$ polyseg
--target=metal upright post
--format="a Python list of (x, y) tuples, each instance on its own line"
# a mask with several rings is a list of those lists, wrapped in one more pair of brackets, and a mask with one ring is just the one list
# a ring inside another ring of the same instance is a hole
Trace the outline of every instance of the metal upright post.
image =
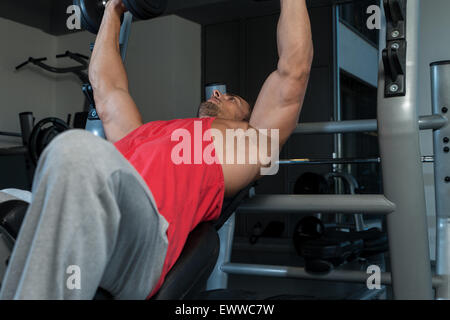
[[(341, 98), (341, 92), (340, 69), (339, 58), (340, 54), (339, 47), (339, 30), (340, 26), (339, 15), (339, 5), (333, 5), (333, 60), (333, 78), (334, 88), (333, 103), (334, 107), (333, 111), (334, 117), (334, 121), (342, 121)], [(335, 136), (335, 153), (338, 158), (343, 158), (343, 137), (341, 133), (337, 133)], [(342, 171), (342, 168), (338, 166), (338, 171)]]
[(131, 25), (133, 20), (133, 16), (130, 12), (126, 12), (124, 15), (124, 20), (121, 27), (119, 43), (120, 43), (120, 49), (121, 55), (123, 62), (125, 62), (127, 50), (128, 48), (128, 43), (131, 29)]
[[(380, 33), (380, 48), (388, 47), (380, 57), (380, 64), (378, 98), (378, 124), (385, 196), (396, 205), (396, 210), (387, 217), (394, 299), (433, 299), (431, 267), (430, 262), (424, 186), (422, 165), (420, 159), (419, 131), (417, 111), (418, 103), (418, 49), (420, 0), (389, 0), (386, 12), (387, 22), (384, 31)], [(397, 28), (396, 20), (402, 16), (403, 28)], [(396, 6), (399, 2), (404, 10), (403, 16)], [(403, 69), (398, 70), (400, 64), (403, 64)]]
[(222, 227), (219, 231), (220, 245), (220, 250), (218, 260), (214, 269), (209, 278), (207, 282), (206, 290), (210, 291), (211, 290), (227, 289), (228, 285), (228, 274), (222, 270), (223, 265), (230, 263), (231, 259), (232, 249), (234, 237), (235, 225), (235, 213), (229, 219)]
[[(449, 277), (450, 275), (450, 255), (449, 251), (450, 247), (450, 168), (449, 164), (450, 158), (450, 126), (448, 124), (439, 130), (434, 131), (434, 146), (435, 160), (434, 164), (435, 184), (436, 212), (436, 274), (440, 276), (444, 279), (443, 285), (436, 290), (436, 299), (450, 299)], [(431, 64), (432, 100), (433, 108), (433, 112), (444, 116), (448, 115), (450, 108), (450, 61), (442, 61)]]
[[(340, 25), (340, 7), (338, 3), (332, 6), (333, 14), (333, 78), (334, 88), (333, 103), (334, 107), (333, 112), (335, 121), (342, 121), (341, 96), (341, 80), (340, 73), (341, 69), (340, 64), (340, 52), (339, 47), (340, 39), (339, 35)], [(343, 158), (344, 155), (343, 150), (343, 134), (338, 132), (335, 136), (333, 157), (338, 158)], [(341, 179), (335, 179), (335, 194), (344, 194), (344, 187)], [(343, 165), (337, 164), (333, 164), (333, 172), (340, 173), (343, 171)], [(335, 222), (339, 225), (343, 224), (343, 216), (339, 214), (335, 214)]]

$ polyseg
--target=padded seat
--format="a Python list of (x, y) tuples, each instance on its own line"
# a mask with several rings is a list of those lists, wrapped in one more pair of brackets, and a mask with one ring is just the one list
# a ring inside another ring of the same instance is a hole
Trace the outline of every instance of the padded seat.
[[(162, 287), (152, 300), (173, 300), (194, 299), (205, 289), (207, 281), (215, 266), (219, 255), (220, 247), (220, 240), (217, 232), (236, 210), (240, 204), (248, 195), (250, 189), (256, 184), (251, 184), (242, 190), (232, 198), (225, 199), (219, 219), (214, 222), (203, 223), (197, 226), (190, 234), (179, 258), (168, 274)], [(13, 240), (16, 239), (27, 210), (29, 203), (22, 201), (15, 200), (0, 203), (0, 228), (6, 231)], [(99, 288), (94, 300), (110, 300), (114, 298), (103, 289)]]
[(8, 234), (10, 236), (14, 239), (16, 239), (25, 216), (27, 210), (29, 205), (28, 203), (20, 200), (13, 200), (0, 203), (0, 227), (4, 229)]
[(220, 246), (220, 242), (218, 234), (214, 226), (210, 223), (203, 223), (191, 232), (183, 250), (181, 255), (174, 266), (168, 274), (163, 285), (159, 291), (153, 298), (155, 300), (185, 300), (194, 299), (200, 292), (204, 290), (207, 281), (216, 264), (218, 258)]
[[(193, 297), (203, 290), (210, 275), (216, 263), (219, 254), (220, 244), (218, 235), (215, 226), (211, 223), (204, 223), (197, 226), (190, 234), (180, 257), (175, 265), (167, 275), (164, 283), (160, 290), (152, 299), (157, 300), (175, 300), (188, 299)], [(7, 235), (7, 237), (13, 241), (16, 239), (25, 216), (29, 204), (23, 201), (15, 200), (0, 203), (0, 223), (1, 231)], [(109, 293), (100, 288), (94, 300), (109, 300), (114, 298)]]

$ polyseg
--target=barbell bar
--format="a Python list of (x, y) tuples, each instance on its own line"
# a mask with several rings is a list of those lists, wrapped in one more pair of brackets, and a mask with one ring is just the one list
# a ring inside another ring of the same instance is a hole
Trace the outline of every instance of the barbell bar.
[[(282, 165), (328, 165), (339, 164), (343, 165), (350, 164), (381, 164), (381, 158), (377, 158), (351, 158), (331, 159), (333, 158), (327, 159), (314, 159), (310, 158), (298, 159), (286, 159), (278, 161), (277, 164)], [(421, 156), (421, 163), (434, 163), (434, 156)]]

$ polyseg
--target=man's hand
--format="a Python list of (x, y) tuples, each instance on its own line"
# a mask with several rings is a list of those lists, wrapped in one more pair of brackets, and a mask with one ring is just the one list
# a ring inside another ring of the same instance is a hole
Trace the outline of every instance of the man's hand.
[(127, 10), (122, 0), (109, 0), (106, 5), (105, 9), (105, 13), (109, 13), (107, 14), (113, 13), (118, 15), (119, 16), (120, 16), (126, 12)]

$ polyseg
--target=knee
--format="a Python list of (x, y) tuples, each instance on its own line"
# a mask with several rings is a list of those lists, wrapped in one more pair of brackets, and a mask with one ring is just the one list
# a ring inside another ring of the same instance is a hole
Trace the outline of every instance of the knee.
[(108, 143), (104, 140), (84, 130), (69, 130), (56, 137), (50, 144), (44, 152), (40, 160), (52, 166), (64, 165), (65, 166), (73, 164), (73, 167), (81, 167), (85, 164), (88, 164), (99, 155)]

